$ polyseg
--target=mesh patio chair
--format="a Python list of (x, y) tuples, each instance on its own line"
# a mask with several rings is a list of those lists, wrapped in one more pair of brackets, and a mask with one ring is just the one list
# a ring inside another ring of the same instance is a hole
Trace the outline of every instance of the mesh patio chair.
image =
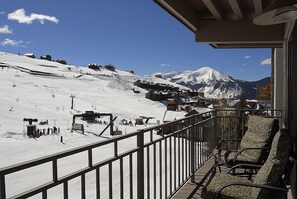
[(285, 197), (288, 190), (284, 187), (288, 180), (290, 173), (291, 172), (287, 172), (287, 168), (290, 171), (292, 167), (292, 161), (289, 161), (292, 149), (292, 143), (289, 134), (286, 130), (281, 130), (274, 137), (269, 155), (267, 159), (254, 178), (253, 181), (247, 179), (243, 177), (236, 176), (226, 173), (219, 173), (213, 172), (206, 181), (205, 185), (202, 190), (201, 197), (207, 199), (219, 198), (228, 199), (253, 199), (276, 198), (281, 198)]
[(272, 140), (274, 136), (279, 129), (278, 120), (274, 118), (267, 118), (260, 116), (252, 115), (248, 117), (247, 129), (248, 128), (241, 141), (239, 147), (237, 151), (230, 151), (221, 149), (222, 144), (226, 142), (230, 143), (233, 140), (223, 140), (219, 143), (214, 151), (215, 163), (218, 165), (224, 165), (230, 167), (237, 164), (241, 163), (245, 163), (262, 165), (265, 161), (268, 155)]

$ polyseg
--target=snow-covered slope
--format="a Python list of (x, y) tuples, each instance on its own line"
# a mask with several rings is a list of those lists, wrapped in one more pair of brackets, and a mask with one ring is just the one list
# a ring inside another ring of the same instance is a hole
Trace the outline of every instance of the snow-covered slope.
[(241, 87), (228, 76), (221, 73), (209, 67), (202, 67), (197, 70), (193, 71), (176, 72), (164, 73), (157, 73), (154, 75), (162, 75), (162, 79), (163, 78), (172, 82), (186, 86), (204, 92), (205, 97), (210, 98), (231, 98), (238, 97), (242, 91)]
[(238, 98), (242, 92), (242, 89), (237, 83), (233, 82), (216, 82), (214, 83), (208, 84), (200, 88), (199, 91), (205, 92), (204, 93), (205, 97), (208, 98), (212, 98), (223, 99), (221, 98), (231, 99)]
[[(142, 78), (128, 72), (117, 70), (115, 72), (104, 69), (97, 71), (84, 67), (60, 64), (56, 62), (30, 58), (23, 56), (0, 52), (0, 168), (70, 149), (80, 146), (108, 139), (110, 135), (109, 129), (100, 137), (96, 136), (104, 129), (109, 121), (109, 117), (100, 117), (98, 124), (88, 124), (78, 118), (75, 122), (85, 124), (85, 134), (78, 132), (70, 132), (73, 114), (91, 111), (102, 113), (111, 113), (117, 118), (114, 123), (115, 129), (121, 130), (125, 134), (148, 126), (158, 124), (157, 120), (161, 121), (167, 108), (164, 104), (146, 99), (144, 94), (148, 91), (139, 88), (140, 94), (133, 93), (134, 82)], [(6, 193), (8, 197), (50, 181), (51, 170), (46, 164), (27, 171), (6, 176)], [(23, 122), (23, 118), (38, 118), (37, 126), (41, 130), (55, 126), (60, 129), (60, 133), (47, 135), (34, 139), (26, 136), (26, 128), (27, 122)], [(86, 162), (84, 154), (79, 154), (59, 161), (59, 175), (64, 176), (70, 172), (76, 171), (84, 167)], [(112, 144), (93, 151), (95, 158), (97, 162), (114, 155)], [(124, 119), (133, 121), (140, 116), (155, 117), (146, 125), (129, 126), (121, 125), (120, 121)], [(108, 198), (108, 172), (101, 172), (101, 198)], [(75, 199), (80, 197), (80, 180), (72, 180), (68, 197)], [(48, 191), (48, 198), (54, 199), (60, 198), (63, 193), (59, 186)], [(121, 141), (119, 152), (129, 150), (136, 137)], [(86, 175), (87, 187), (94, 187), (95, 175)], [(119, 185), (114, 183), (113, 188), (114, 195), (119, 194)], [(94, 192), (87, 190), (87, 198), (95, 198)], [(71, 109), (71, 95), (74, 95), (74, 110)], [(40, 125), (38, 122), (48, 120), (48, 125)], [(166, 80), (158, 80), (163, 83), (177, 85)], [(186, 113), (180, 112), (173, 117), (176, 118), (180, 117)], [(159, 79), (147, 76), (147, 80), (154, 81)], [(113, 169), (118, 170), (119, 164), (113, 164)], [(39, 194), (31, 198), (40, 198)], [(126, 169), (128, 162), (124, 162)], [(63, 143), (60, 142), (63, 135)], [(124, 179), (129, 179), (126, 175)], [(133, 173), (137, 172), (134, 168)]]
[[(128, 72), (117, 70), (114, 72), (104, 69), (98, 72), (88, 68), (61, 64), (51, 61), (30, 58), (23, 56), (0, 52), (0, 91), (1, 95), (0, 100), (0, 163), (1, 167), (30, 159), (51, 153), (75, 147), (102, 139), (92, 134), (98, 134), (104, 129), (106, 125), (89, 125), (85, 124), (86, 135), (82, 135), (77, 133), (71, 134), (70, 130), (73, 114), (88, 111), (92, 111), (102, 113), (111, 113), (115, 116), (118, 116), (114, 126), (125, 133), (134, 132), (142, 126), (133, 127), (120, 125), (121, 119), (132, 120), (140, 116), (148, 116), (156, 118), (149, 121), (151, 125), (155, 125), (157, 120), (162, 121), (166, 108), (164, 104), (146, 99), (145, 96), (146, 90), (140, 89), (140, 94), (135, 94), (132, 90), (133, 84), (139, 77)], [(59, 144), (59, 138), (47, 140), (43, 137), (39, 138), (37, 143), (35, 139), (28, 139), (25, 135), (25, 125), (29, 124), (23, 122), (23, 118), (37, 118), (39, 121), (44, 120), (48, 120), (50, 124), (43, 126), (38, 125), (38, 128), (44, 128), (56, 126), (60, 128), (64, 136), (65, 145)], [(75, 95), (74, 102), (74, 110), (71, 110), (71, 95)], [(28, 150), (36, 150), (37, 152), (26, 156)], [(108, 122), (109, 117), (99, 119)], [(16, 153), (16, 149), (22, 149), (20, 154)], [(104, 134), (109, 137), (109, 130)], [(169, 81), (163, 80), (164, 82), (169, 83)]]

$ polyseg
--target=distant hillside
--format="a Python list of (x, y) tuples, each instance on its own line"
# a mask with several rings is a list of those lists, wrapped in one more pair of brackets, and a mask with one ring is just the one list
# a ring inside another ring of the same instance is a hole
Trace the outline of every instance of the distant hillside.
[(250, 81), (233, 80), (236, 81), (239, 86), (241, 87), (245, 94), (245, 97), (248, 99), (255, 99), (256, 97), (256, 89), (257, 85), (260, 86), (264, 86), (270, 83), (271, 82), (271, 78), (269, 77), (268, 77), (261, 79), (261, 80), (249, 82)]

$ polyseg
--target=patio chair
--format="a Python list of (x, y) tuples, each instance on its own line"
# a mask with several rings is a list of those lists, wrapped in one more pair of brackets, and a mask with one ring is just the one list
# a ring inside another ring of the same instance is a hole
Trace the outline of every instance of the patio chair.
[(253, 199), (276, 198), (286, 195), (287, 189), (285, 188), (285, 184), (288, 180), (290, 172), (286, 172), (286, 169), (290, 169), (292, 164), (288, 164), (292, 146), (291, 140), (288, 132), (284, 130), (280, 130), (274, 137), (270, 152), (268, 157), (266, 161), (255, 176), (253, 181), (247, 179), (243, 177), (236, 176), (226, 173), (217, 173), (213, 172), (209, 178), (206, 181), (205, 185), (202, 190), (201, 197), (207, 199), (219, 198), (228, 199)]
[(215, 163), (219, 165), (224, 165), (230, 167), (236, 164), (243, 163), (255, 164), (262, 165), (265, 161), (268, 155), (272, 140), (274, 136), (279, 129), (278, 120), (274, 118), (270, 118), (259, 116), (254, 115), (250, 115), (248, 118), (247, 128), (248, 128), (242, 139), (241, 139), (239, 147), (237, 151), (222, 150), (221, 147), (224, 142), (230, 142), (235, 140), (223, 140), (219, 143), (214, 151)]

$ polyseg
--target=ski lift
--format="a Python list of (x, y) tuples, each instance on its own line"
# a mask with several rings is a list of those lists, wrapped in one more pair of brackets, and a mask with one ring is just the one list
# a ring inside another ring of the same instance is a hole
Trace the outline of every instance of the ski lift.
[(36, 122), (38, 122), (38, 119), (28, 118), (23, 118), (23, 122), (27, 122), (30, 124), (26, 125), (27, 129), (27, 135), (29, 136), (33, 136), (36, 131), (36, 125), (31, 123)]

